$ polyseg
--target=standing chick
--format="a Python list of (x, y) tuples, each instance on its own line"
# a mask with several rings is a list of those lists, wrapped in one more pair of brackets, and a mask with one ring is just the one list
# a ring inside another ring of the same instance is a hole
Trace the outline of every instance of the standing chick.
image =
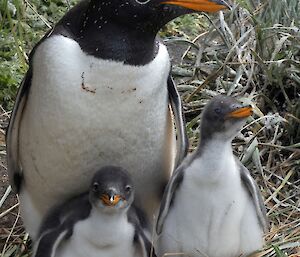
[(231, 141), (244, 124), (247, 117), (253, 113), (250, 106), (244, 107), (232, 97), (220, 95), (211, 100), (204, 110), (200, 130), (200, 143), (195, 153), (185, 159), (173, 175), (165, 191), (161, 205), (156, 229), (159, 235), (157, 251), (159, 255), (166, 253), (184, 253), (190, 257), (198, 256), (223, 257), (244, 256), (262, 247), (264, 242), (263, 233), (267, 226), (266, 212), (261, 195), (256, 183), (247, 169), (235, 157), (232, 150)]
[(40, 231), (40, 236), (36, 246), (34, 257), (130, 257), (155, 257), (151, 244), (145, 235), (146, 223), (140, 211), (132, 205), (134, 198), (134, 190), (132, 181), (127, 172), (123, 168), (112, 166), (106, 166), (96, 173), (90, 186), (89, 193), (85, 193), (73, 198), (62, 205), (52, 210), (42, 224)]

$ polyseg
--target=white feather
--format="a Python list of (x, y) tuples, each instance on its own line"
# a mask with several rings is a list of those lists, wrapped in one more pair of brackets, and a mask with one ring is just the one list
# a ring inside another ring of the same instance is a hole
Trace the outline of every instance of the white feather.
[[(30, 224), (37, 223), (47, 210), (52, 206), (79, 192), (85, 191), (95, 171), (105, 165), (119, 165), (128, 170), (133, 176), (137, 191), (137, 196), (147, 197), (146, 211), (150, 214), (158, 202), (157, 196), (161, 186), (170, 173), (173, 167), (173, 151), (174, 135), (170, 129), (171, 120), (168, 108), (167, 78), (169, 74), (170, 66), (168, 53), (165, 46), (161, 44), (157, 55), (153, 61), (144, 66), (132, 66), (108, 60), (102, 60), (85, 54), (76, 42), (63, 36), (52, 36), (44, 41), (36, 50), (33, 60), (33, 77), (27, 104), (23, 114), (20, 130), (20, 157), (24, 175), (26, 190), (40, 217), (34, 220), (28, 215), (31, 207), (23, 211), (23, 218), (29, 231), (35, 230)], [(24, 203), (24, 210), (28, 205)]]
[(19, 195), (20, 209), (22, 216), (23, 220), (25, 217), (26, 221), (26, 228), (32, 238), (36, 239), (38, 235), (41, 219), (42, 218), (39, 211), (35, 205), (26, 187), (22, 187), (22, 190)]
[(90, 216), (85, 220), (77, 222), (74, 227), (73, 233), (70, 239), (68, 239), (59, 246), (55, 257), (115, 257), (119, 256), (126, 257), (141, 257), (135, 254), (136, 250), (133, 242), (134, 234), (134, 228), (132, 224), (128, 222), (127, 216), (125, 213), (105, 214), (97, 209), (93, 208)]
[(246, 190), (242, 184), (239, 171), (234, 159), (230, 143), (225, 143), (219, 140), (212, 140), (211, 143), (204, 148), (201, 156), (195, 159), (185, 171), (183, 180), (176, 192), (173, 204), (170, 208), (169, 213), (165, 221), (162, 233), (157, 242), (159, 256), (167, 252), (182, 252), (191, 257), (207, 256), (212, 257), (233, 257), (248, 254), (262, 247), (263, 243), (262, 232), (256, 213), (255, 208)]

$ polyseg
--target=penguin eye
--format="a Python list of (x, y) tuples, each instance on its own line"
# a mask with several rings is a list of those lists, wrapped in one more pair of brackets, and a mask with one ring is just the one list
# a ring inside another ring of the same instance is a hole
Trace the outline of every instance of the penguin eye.
[(128, 185), (125, 187), (125, 191), (126, 193), (130, 193), (132, 189), (131, 186)]
[(214, 112), (215, 110), (215, 113), (220, 114), (221, 114), (221, 109), (219, 108), (215, 108)]
[(99, 187), (99, 184), (96, 182), (95, 182), (92, 187), (94, 192), (97, 192)]

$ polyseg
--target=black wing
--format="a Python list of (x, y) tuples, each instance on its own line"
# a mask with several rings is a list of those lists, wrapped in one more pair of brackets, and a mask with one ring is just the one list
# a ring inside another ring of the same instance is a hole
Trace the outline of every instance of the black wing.
[[(19, 129), (22, 121), (23, 111), (25, 110), (28, 97), (31, 85), (31, 82), (33, 74), (33, 69), (32, 60), (35, 52), (39, 45), (43, 43), (46, 39), (54, 35), (62, 35), (66, 37), (73, 38), (77, 37), (78, 29), (83, 15), (88, 4), (88, 1), (82, 1), (68, 12), (57, 24), (54, 28), (48, 31), (45, 35), (35, 46), (31, 52), (29, 56), (29, 68), (22, 82), (18, 91), (14, 107), (11, 115), (9, 124), (7, 128), (6, 135), (7, 160), (8, 172), (11, 185), (15, 192), (19, 193), (22, 184), (23, 172), (22, 167), (19, 156)], [(68, 25), (72, 23), (72, 26)]]
[(43, 220), (39, 230), (39, 235), (43, 234), (47, 231), (55, 229), (59, 227), (63, 227), (65, 226), (73, 228), (74, 224), (80, 220), (82, 220), (88, 217), (90, 213), (92, 207), (89, 201), (88, 193), (83, 193), (66, 201), (63, 203), (52, 208), (47, 214)]
[(154, 249), (153, 245), (149, 239), (148, 239), (143, 230), (138, 230), (140, 231), (136, 231), (136, 233), (135, 237), (139, 244), (142, 252), (142, 256), (145, 257), (156, 257), (155, 249)]
[(181, 99), (171, 75), (169, 75), (168, 80), (168, 87), (169, 99), (171, 107), (173, 112), (177, 134), (177, 139), (178, 145), (176, 153), (176, 162), (175, 169), (182, 162), (188, 151), (188, 139), (185, 124), (185, 120), (182, 109), (182, 104)]
[(19, 88), (14, 106), (7, 129), (6, 134), (7, 163), (8, 168), (8, 172), (10, 183), (13, 189), (17, 193), (19, 193), (21, 186), (23, 178), (23, 172), (22, 167), (19, 156), (19, 130), (22, 120), (24, 110), (25, 110), (31, 85), (33, 73), (32, 59), (36, 50), (41, 43), (46, 39), (52, 35), (54, 30), (49, 30), (46, 34), (35, 46), (31, 52), (29, 56), (29, 68), (24, 78), (23, 79)]
[(159, 234), (162, 232), (163, 225), (166, 218), (169, 212), (169, 209), (173, 200), (174, 200), (176, 190), (180, 185), (183, 180), (184, 176), (184, 173), (186, 165), (180, 165), (177, 170), (175, 170), (164, 192), (160, 207), (157, 221), (156, 226), (156, 233)]
[(60, 226), (56, 228), (51, 230), (46, 231), (45, 233), (41, 235), (37, 243), (37, 246), (35, 251), (33, 255), (33, 257), (55, 257), (56, 253), (56, 251), (61, 242), (67, 238), (70, 234), (70, 228), (64, 226)]
[(150, 235), (151, 234), (149, 230), (149, 224), (147, 219), (145, 213), (134, 204), (130, 207), (128, 214), (128, 221), (132, 224), (133, 224), (135, 231), (134, 239), (134, 243), (138, 245), (138, 249), (142, 252), (142, 257), (156, 257), (156, 256), (153, 245), (151, 242), (151, 238), (147, 237), (146, 233)]
[(249, 170), (240, 163), (240, 161), (236, 160), (237, 163), (239, 167), (241, 179), (244, 185), (250, 194), (253, 202), (256, 209), (256, 212), (259, 219), (261, 225), (265, 233), (267, 231), (269, 226), (268, 221), (266, 214), (266, 210), (262, 196), (260, 191), (255, 181), (251, 176)]
[(88, 193), (84, 193), (69, 200), (51, 209), (43, 221), (39, 231), (39, 238), (37, 242), (35, 251), (33, 257), (54, 257), (56, 252), (57, 247), (59, 246), (62, 241), (68, 239), (72, 235), (74, 226), (76, 222), (86, 219), (89, 215), (92, 207), (89, 201)]
[(12, 187), (17, 194), (20, 190), (22, 180), (22, 169), (19, 158), (19, 129), (22, 118), (23, 111), (26, 105), (28, 94), (30, 88), (32, 76), (32, 71), (31, 67), (30, 67), (21, 84), (19, 89), (14, 107), (11, 115), (9, 124), (7, 128), (6, 135), (7, 162), (9, 179)]

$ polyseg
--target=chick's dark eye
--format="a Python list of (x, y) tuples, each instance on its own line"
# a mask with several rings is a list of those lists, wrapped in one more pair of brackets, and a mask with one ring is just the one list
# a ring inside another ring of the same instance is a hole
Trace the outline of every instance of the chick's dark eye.
[(96, 182), (95, 182), (92, 187), (94, 192), (97, 192), (99, 187), (99, 184)]
[(215, 110), (214, 110), (216, 114), (220, 114), (221, 113), (221, 109), (219, 108), (215, 108)]
[(131, 186), (127, 185), (125, 188), (126, 193), (132, 192), (130, 191), (132, 190)]

